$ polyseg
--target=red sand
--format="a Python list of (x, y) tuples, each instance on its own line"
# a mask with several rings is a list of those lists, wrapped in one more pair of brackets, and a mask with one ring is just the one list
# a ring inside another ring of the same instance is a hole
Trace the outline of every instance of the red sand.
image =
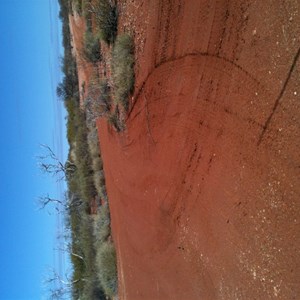
[[(98, 75), (103, 75), (103, 72), (107, 72), (106, 67), (102, 62), (95, 64), (89, 62), (84, 58), (83, 49), (84, 44), (83, 43), (84, 35), (86, 28), (84, 17), (80, 16), (74, 12), (73, 16), (69, 15), (70, 29), (72, 37), (74, 55), (76, 57), (80, 95), (79, 93), (81, 105), (87, 97), (88, 91), (88, 86), (91, 81), (100, 76)], [(106, 56), (107, 49), (106, 45), (101, 45), (102, 52)]]
[(136, 58), (136, 87), (126, 132), (119, 134), (110, 128), (105, 120), (99, 120), (100, 140), (112, 217), (113, 235), (117, 247), (120, 299), (298, 299), (300, 294), (300, 184), (300, 141), (299, 118), (300, 108), (299, 87), (300, 63), (296, 54), (300, 45), (300, 6), (298, 1), (182, 1), (161, 0), (145, 1), (121, 1), (121, 32), (126, 26), (135, 28)]

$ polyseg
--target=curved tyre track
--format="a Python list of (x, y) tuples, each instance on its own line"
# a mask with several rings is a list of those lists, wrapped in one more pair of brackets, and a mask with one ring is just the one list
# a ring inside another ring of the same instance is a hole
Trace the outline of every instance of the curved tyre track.
[[(111, 130), (105, 121), (98, 121), (100, 140), (112, 217), (113, 236), (118, 249), (119, 263), (119, 299), (179, 299), (296, 299), (299, 294), (300, 232), (299, 214), (300, 210), (300, 173), (299, 86), (296, 80), (299, 73), (296, 53), (299, 46), (300, 16), (293, 1), (283, 11), (282, 4), (266, 1), (259, 2), (241, 1), (162, 1), (139, 1), (140, 9), (136, 11), (128, 2), (126, 9), (137, 16), (135, 26), (146, 29), (145, 52), (137, 52), (137, 59), (145, 64), (139, 64), (136, 90), (124, 133), (118, 134)], [(283, 34), (282, 27), (290, 29), (289, 35)], [(260, 136), (263, 142), (257, 147)], [(144, 20), (153, 20), (145, 25)], [(286, 38), (290, 49), (286, 48)]]

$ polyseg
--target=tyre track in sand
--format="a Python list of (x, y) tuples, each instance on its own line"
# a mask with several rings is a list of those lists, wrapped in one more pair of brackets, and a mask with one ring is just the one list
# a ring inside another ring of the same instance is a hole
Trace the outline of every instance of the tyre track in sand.
[[(139, 60), (135, 91), (126, 123), (127, 128), (121, 135), (110, 130), (105, 121), (99, 123), (99, 133), (111, 213), (113, 237), (117, 245), (120, 266), (119, 293), (120, 299), (140, 300), (201, 299), (296, 299), (300, 292), (298, 282), (300, 271), (294, 265), (300, 261), (299, 215), (299, 155), (300, 137), (293, 120), (299, 113), (299, 96), (289, 97), (288, 90), (298, 91), (294, 78), (298, 56), (294, 57), (295, 66), (290, 64), (299, 44), (300, 29), (294, 24), (299, 24), (300, 18), (297, 8), (291, 1), (289, 11), (283, 11), (281, 5), (270, 1), (177, 1), (135, 1), (139, 8), (130, 12), (144, 17), (136, 18), (135, 29), (141, 27), (146, 31), (145, 51), (136, 53)], [(263, 131), (263, 142), (257, 148), (257, 142)], [(288, 35), (282, 33), (282, 25), (288, 31)], [(146, 26), (143, 20), (152, 20)], [(275, 128), (283, 128), (282, 132)]]

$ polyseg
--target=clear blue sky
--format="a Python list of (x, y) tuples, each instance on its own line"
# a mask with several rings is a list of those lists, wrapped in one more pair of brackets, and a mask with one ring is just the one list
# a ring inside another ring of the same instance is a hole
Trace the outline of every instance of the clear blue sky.
[(64, 156), (66, 152), (65, 135), (63, 129), (65, 121), (62, 106), (55, 98), (55, 87), (60, 79), (59, 58), (60, 47), (59, 40), (58, 4), (56, 0), (10, 0), (1, 1), (0, 32), (1, 39), (0, 48), (0, 83), (1, 87), (0, 114), (1, 159), (0, 178), (0, 192), (1, 208), (0, 231), (1, 240), (0, 255), (0, 300), (27, 300), (44, 299), (42, 289), (42, 281), (48, 266), (58, 265), (61, 272), (64, 267), (64, 259), (53, 252), (54, 240), (59, 221), (55, 215), (50, 216), (45, 212), (36, 211), (35, 198), (48, 192), (58, 197), (64, 188), (51, 179), (41, 175), (37, 167), (36, 156), (39, 152), (39, 143), (46, 143), (53, 147), (60, 156)]

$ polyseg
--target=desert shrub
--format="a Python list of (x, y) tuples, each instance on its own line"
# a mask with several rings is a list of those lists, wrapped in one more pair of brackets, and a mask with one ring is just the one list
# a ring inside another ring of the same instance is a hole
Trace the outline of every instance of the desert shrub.
[(97, 277), (95, 278), (91, 278), (85, 282), (84, 288), (83, 289), (82, 294), (80, 298), (82, 300), (102, 300), (106, 299), (106, 297), (103, 290), (100, 287), (99, 281), (98, 281)]
[(95, 249), (99, 249), (103, 243), (107, 240), (111, 233), (110, 224), (110, 217), (109, 208), (107, 203), (103, 204), (98, 210), (97, 214), (94, 218), (94, 233)]
[(116, 105), (114, 111), (108, 113), (107, 116), (107, 120), (110, 125), (118, 132), (123, 131), (125, 129), (125, 125), (123, 121), (121, 120), (120, 115), (119, 109), (118, 105)]
[(116, 6), (111, 3), (111, 1), (107, 0), (97, 0), (95, 4), (90, 6), (92, 10), (95, 14), (95, 18), (99, 29), (100, 37), (104, 41), (109, 44), (114, 42), (117, 34), (117, 10)]
[(64, 75), (62, 82), (58, 85), (57, 90), (57, 95), (63, 100), (67, 100), (67, 99), (75, 96), (76, 92), (78, 92), (78, 85), (77, 70), (76, 61), (74, 57), (72, 52), (71, 39), (71, 35), (69, 23), (70, 5), (69, 1), (63, 0), (58, 0), (60, 7), (59, 17), (62, 23), (63, 42), (64, 50), (64, 54), (62, 60), (62, 71)]
[(97, 171), (101, 171), (103, 168), (103, 162), (100, 156), (98, 157), (94, 157), (92, 162), (92, 166), (95, 174)]
[(114, 247), (111, 242), (107, 241), (107, 242), (102, 243), (100, 247), (97, 252), (96, 259), (97, 272), (100, 283), (105, 292), (109, 297), (113, 297), (117, 292), (117, 273), (116, 256), (116, 252)]
[(77, 116), (76, 139), (75, 137), (76, 146), (74, 150), (76, 159), (75, 163), (77, 167), (77, 180), (80, 194), (81, 198), (87, 202), (91, 201), (96, 195), (96, 191), (93, 180), (92, 159), (91, 159), (89, 151), (87, 151), (88, 147), (87, 137), (88, 133), (88, 129), (87, 129), (85, 117), (84, 113), (80, 111)]
[(74, 4), (74, 9), (78, 14), (79, 15), (83, 14), (82, 13), (83, 5), (82, 1), (84, 0), (72, 0), (73, 6)]
[(107, 200), (107, 196), (105, 183), (105, 179), (104, 175), (103, 170), (99, 170), (99, 171), (94, 172), (94, 183), (98, 194), (101, 198), (102, 199)]
[(119, 120), (118, 115), (115, 113), (110, 113), (108, 116), (108, 123), (112, 126), (118, 131), (120, 131)]
[(101, 287), (101, 285), (98, 278), (96, 266), (96, 259), (95, 240), (93, 232), (93, 228), (94, 224), (92, 217), (84, 211), (82, 211), (78, 220), (78, 225), (77, 234), (74, 241), (77, 241), (77, 247), (80, 252), (84, 258), (84, 268), (79, 271), (82, 273), (78, 273), (77, 278), (84, 278), (84, 280), (78, 281), (79, 286), (79, 291), (80, 299), (93, 300), (107, 299), (104, 295), (104, 291)]
[(88, 92), (89, 96), (93, 98), (94, 102), (94, 110), (97, 111), (102, 112), (103, 110), (108, 111), (110, 108), (111, 101), (110, 88), (107, 79), (104, 79), (99, 81), (95, 80), (91, 82), (89, 88)]
[(75, 299), (106, 299), (102, 297), (101, 286), (97, 278), (95, 263), (96, 265), (96, 251), (94, 245), (93, 225), (94, 225), (92, 217), (86, 213), (86, 207), (80, 207), (80, 211), (77, 213), (70, 211), (70, 219), (72, 239), (72, 252), (78, 254), (83, 257), (83, 260), (73, 255), (71, 256), (71, 260), (73, 267), (72, 281), (74, 282), (73, 289), (73, 294), (76, 295)]
[(59, 17), (62, 23), (63, 42), (64, 50), (64, 56), (67, 53), (71, 52), (71, 47), (72, 49), (71, 42), (71, 38), (69, 22), (69, 14), (71, 13), (70, 9), (70, 5), (69, 1), (65, 0), (58, 0), (60, 7)]
[(112, 75), (114, 87), (114, 93), (113, 93), (115, 104), (121, 104), (127, 111), (128, 107), (128, 97), (134, 86), (134, 52), (133, 41), (131, 37), (127, 34), (122, 35), (118, 36), (112, 54)]
[(90, 9), (91, 3), (92, 0), (86, 0), (84, 1), (83, 1), (82, 5), (83, 17), (84, 15), (87, 30), (92, 31), (92, 13)]
[(75, 141), (76, 131), (75, 118), (76, 120), (76, 109), (77, 111), (76, 102), (72, 99), (69, 100), (65, 102), (66, 109), (68, 113), (67, 126), (67, 137), (69, 144), (70, 144)]
[(105, 185), (105, 179), (103, 169), (103, 163), (100, 154), (100, 150), (98, 140), (97, 130), (95, 127), (91, 127), (89, 132), (88, 135), (88, 141), (89, 149), (92, 161), (93, 177), (94, 185), (99, 196), (103, 199), (107, 200), (106, 190)]
[(101, 52), (99, 39), (93, 35), (93, 34), (91, 31), (87, 30), (84, 35), (83, 46), (83, 54), (85, 59), (90, 62), (95, 63), (101, 60), (102, 57)]
[(95, 126), (92, 126), (89, 130), (87, 139), (89, 148), (90, 154), (92, 158), (92, 159), (100, 157), (100, 152), (98, 138), (98, 134), (97, 130)]
[(68, 187), (75, 193), (79, 195), (81, 199), (88, 203), (93, 199), (96, 194), (96, 190), (94, 184), (93, 178), (92, 159), (88, 150), (88, 135), (89, 131), (86, 125), (86, 119), (84, 114), (79, 106), (79, 102), (72, 99), (65, 102), (68, 114), (67, 127), (67, 132), (68, 140), (70, 144), (70, 149), (69, 156), (70, 160), (74, 162), (76, 166), (75, 174), (71, 174), (68, 177)]
[(110, 86), (109, 88), (108, 80), (106, 79), (102, 79), (104, 80), (100, 80), (99, 85), (99, 90), (100, 94), (99, 97), (98, 102), (102, 103), (106, 106), (108, 110), (110, 109), (111, 101)]
[(90, 82), (88, 89), (88, 95), (86, 100), (85, 98), (85, 108), (87, 115), (87, 121), (89, 125), (95, 126), (95, 122), (98, 118), (103, 116), (109, 112), (111, 105), (111, 101), (110, 88), (108, 84), (107, 80), (99, 80), (95, 79)]
[(63, 68), (67, 68), (68, 70), (65, 74), (62, 80), (58, 85), (56, 89), (56, 93), (59, 99), (66, 101), (70, 98), (74, 97), (74, 96), (78, 95), (78, 82), (77, 71), (73, 69), (76, 68), (76, 64), (72, 57), (68, 60), (63, 62)]

